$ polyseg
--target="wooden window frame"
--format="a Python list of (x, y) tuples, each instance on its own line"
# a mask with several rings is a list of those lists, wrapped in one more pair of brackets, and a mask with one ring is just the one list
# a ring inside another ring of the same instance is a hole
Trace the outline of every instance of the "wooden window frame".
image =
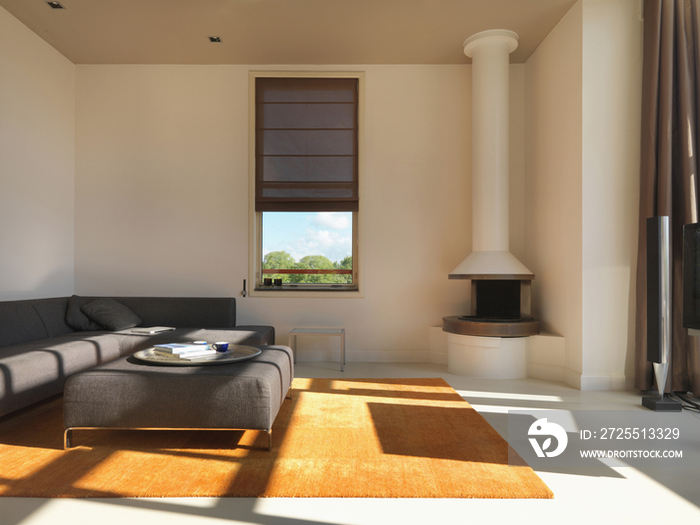
[(359, 298), (363, 297), (361, 282), (362, 252), (361, 246), (362, 232), (362, 200), (359, 200), (357, 210), (353, 212), (353, 285), (336, 285), (310, 284), (286, 285), (282, 287), (262, 287), (262, 212), (255, 210), (256, 200), (256, 79), (260, 77), (274, 77), (309, 78), (313, 77), (354, 78), (358, 80), (358, 129), (357, 136), (358, 158), (357, 162), (358, 180), (358, 194), (361, 198), (363, 173), (364, 83), (364, 72), (318, 71), (293, 72), (288, 71), (251, 71), (249, 75), (249, 252), (249, 270), (248, 275), (249, 295), (253, 297), (282, 297)]

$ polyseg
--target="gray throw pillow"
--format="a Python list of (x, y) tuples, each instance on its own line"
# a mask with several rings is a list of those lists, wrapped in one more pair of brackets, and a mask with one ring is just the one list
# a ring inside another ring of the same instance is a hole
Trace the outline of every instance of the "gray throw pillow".
[(82, 306), (94, 300), (93, 298), (87, 298), (74, 295), (68, 300), (68, 303), (65, 320), (67, 325), (76, 331), (89, 331), (102, 330), (102, 326), (90, 320), (81, 310)]
[(116, 331), (134, 327), (140, 325), (142, 321), (131, 309), (115, 300), (110, 298), (100, 298), (82, 306), (81, 311), (91, 320), (101, 325), (109, 330)]

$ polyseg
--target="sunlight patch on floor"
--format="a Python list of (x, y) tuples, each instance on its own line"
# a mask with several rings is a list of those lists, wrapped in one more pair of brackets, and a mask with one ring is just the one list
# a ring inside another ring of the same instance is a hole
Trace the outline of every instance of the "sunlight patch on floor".
[(498, 399), (523, 401), (546, 402), (564, 402), (563, 397), (547, 395), (525, 394), (494, 392), (476, 391), (456, 390), (459, 395), (468, 400), (470, 398)]
[(548, 411), (553, 409), (538, 407), (516, 406), (510, 405), (512, 406), (492, 405), (477, 404), (469, 403), (478, 412), (482, 413), (507, 414), (513, 411), (537, 411), (546, 410)]

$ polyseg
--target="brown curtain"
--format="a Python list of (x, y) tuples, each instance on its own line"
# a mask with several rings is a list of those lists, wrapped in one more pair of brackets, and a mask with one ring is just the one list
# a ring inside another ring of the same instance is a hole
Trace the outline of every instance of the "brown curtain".
[(644, 58), (643, 71), (639, 238), (637, 282), (637, 304), (635, 378), (635, 387), (641, 390), (655, 389), (651, 363), (647, 362), (646, 291), (646, 218), (654, 216), (670, 216), (672, 255), (672, 357), (666, 391), (691, 391), (700, 396), (700, 364), (695, 338), (688, 336), (682, 325), (682, 229), (684, 224), (698, 222), (697, 175), (698, 130), (700, 101), (697, 90), (698, 73), (700, 69), (700, 19), (698, 13), (698, 0), (644, 0)]

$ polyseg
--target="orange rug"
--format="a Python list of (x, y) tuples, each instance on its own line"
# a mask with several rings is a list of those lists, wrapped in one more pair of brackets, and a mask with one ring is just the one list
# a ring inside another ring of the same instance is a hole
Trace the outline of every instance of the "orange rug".
[(0, 495), (26, 497), (191, 497), (216, 496), (243, 497), (372, 497), (395, 498), (550, 498), (554, 495), (528, 465), (508, 465), (509, 446), (491, 426), (442, 379), (294, 379), (294, 399), (285, 401), (273, 428), (273, 449), (266, 452), (267, 436), (255, 431), (150, 431), (74, 430), (74, 449), (63, 452), (62, 399), (56, 399), (0, 420)]

